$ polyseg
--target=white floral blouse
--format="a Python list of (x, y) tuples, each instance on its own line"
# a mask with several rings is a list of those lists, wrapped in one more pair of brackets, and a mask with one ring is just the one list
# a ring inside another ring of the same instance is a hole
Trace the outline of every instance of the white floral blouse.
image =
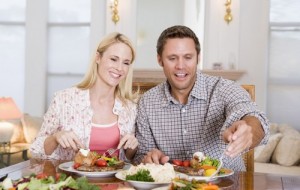
[[(61, 130), (72, 131), (76, 134), (83, 144), (87, 147), (89, 146), (91, 126), (93, 113), (90, 103), (89, 90), (81, 90), (76, 87), (72, 87), (55, 93), (54, 98), (50, 105), (48, 110), (44, 117), (44, 120), (41, 129), (30, 148), (31, 155), (34, 157), (45, 159), (73, 160), (75, 153), (72, 149), (64, 149), (59, 145), (51, 155), (45, 155), (44, 145), (45, 139), (49, 136)], [(136, 104), (128, 100), (126, 106), (118, 99), (116, 99), (113, 109), (114, 114), (118, 115), (118, 123), (121, 137), (127, 134), (135, 134), (136, 107)], [(124, 152), (121, 151), (120, 157), (124, 157)]]

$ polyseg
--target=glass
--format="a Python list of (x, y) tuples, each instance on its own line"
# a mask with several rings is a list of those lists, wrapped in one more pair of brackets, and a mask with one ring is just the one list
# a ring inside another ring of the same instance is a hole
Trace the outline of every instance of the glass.
[(49, 3), (50, 3), (49, 7), (49, 22), (58, 22), (62, 23), (67, 22), (90, 22), (91, 14), (91, 1), (89, 0), (62, 0), (64, 1), (58, 0), (50, 0)]
[(300, 22), (300, 1), (298, 0), (271, 0), (270, 5), (270, 21), (273, 22)]
[(300, 52), (300, 31), (271, 31), (270, 49), (270, 53), (269, 78), (276, 79), (294, 79), (300, 80), (299, 70), (300, 70), (299, 58)]
[(48, 53), (49, 57), (48, 64), (48, 72), (53, 73), (85, 73), (88, 67), (89, 63), (90, 49), (89, 43), (90, 27), (51, 27), (49, 30), (49, 44)]
[(0, 0), (0, 21), (5, 21), (5, 22), (9, 21), (10, 22), (12, 21), (25, 22), (25, 15), (26, 1), (24, 0)]

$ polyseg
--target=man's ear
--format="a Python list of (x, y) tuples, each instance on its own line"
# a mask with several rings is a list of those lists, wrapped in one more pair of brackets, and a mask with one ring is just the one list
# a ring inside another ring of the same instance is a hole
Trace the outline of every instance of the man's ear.
[(163, 66), (163, 64), (161, 56), (157, 54), (157, 61), (162, 68)]

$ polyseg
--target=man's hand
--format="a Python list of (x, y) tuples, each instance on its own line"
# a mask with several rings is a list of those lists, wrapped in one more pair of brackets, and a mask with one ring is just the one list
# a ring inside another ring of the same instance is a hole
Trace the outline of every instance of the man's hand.
[(238, 155), (245, 150), (251, 147), (252, 143), (253, 135), (252, 131), (252, 127), (247, 124), (246, 121), (242, 120), (241, 120), (233, 123), (229, 128), (225, 130), (223, 134), (223, 138), (225, 142), (231, 142), (231, 144), (226, 151), (226, 154), (231, 157), (234, 157)]
[(148, 155), (145, 155), (142, 161), (144, 163), (151, 163), (160, 164), (164, 164), (169, 161), (169, 157), (167, 156), (161, 151), (157, 149), (153, 149), (146, 154)]

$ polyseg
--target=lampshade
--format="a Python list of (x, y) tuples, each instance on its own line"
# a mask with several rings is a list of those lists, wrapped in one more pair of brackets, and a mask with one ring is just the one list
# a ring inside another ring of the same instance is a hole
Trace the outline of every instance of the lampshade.
[(7, 98), (4, 97), (0, 98), (0, 120), (5, 120), (16, 119), (21, 118), (22, 115), (20, 111), (16, 105), (13, 99), (11, 98)]
[(12, 123), (7, 122), (7, 120), (21, 118), (22, 115), (20, 111), (17, 107), (13, 99), (11, 98), (0, 98), (0, 133), (1, 137), (0, 139), (0, 143), (9, 143), (12, 136), (13, 135), (14, 127)]

